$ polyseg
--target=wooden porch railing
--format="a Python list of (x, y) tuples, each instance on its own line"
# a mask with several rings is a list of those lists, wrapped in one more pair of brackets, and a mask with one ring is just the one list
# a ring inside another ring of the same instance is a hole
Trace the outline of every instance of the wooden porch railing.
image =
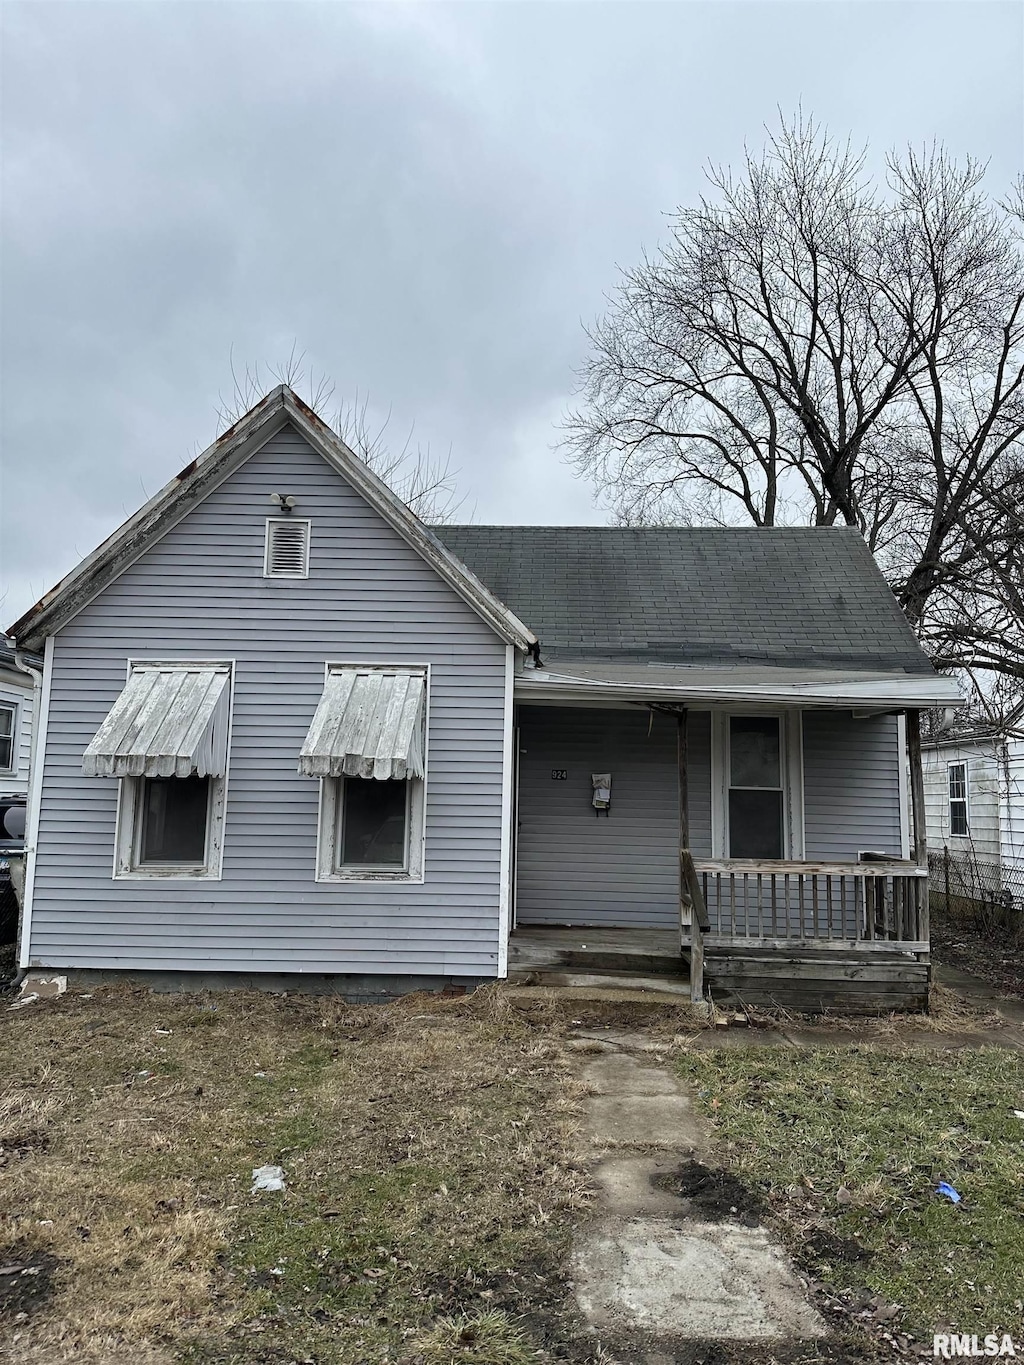
[(704, 936), (721, 942), (741, 942), (749, 946), (793, 945), (880, 948), (923, 953), (928, 951), (928, 869), (906, 860), (841, 863), (703, 859), (691, 862), (707, 917)]
[(710, 925), (702, 883), (698, 875), (690, 850), (684, 847), (680, 850), (681, 868), (681, 946), (689, 949), (690, 961), (690, 988), (691, 1002), (701, 1002), (704, 997), (703, 970), (704, 958), (703, 935)]

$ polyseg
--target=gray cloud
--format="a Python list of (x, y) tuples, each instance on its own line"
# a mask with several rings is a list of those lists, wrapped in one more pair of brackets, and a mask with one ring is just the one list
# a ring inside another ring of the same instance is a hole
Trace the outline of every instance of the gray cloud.
[(238, 366), (282, 358), (295, 341), (346, 397), (358, 391), (437, 451), (450, 449), (480, 521), (595, 521), (603, 516), (551, 450), (585, 345), (580, 323), (597, 315), (617, 273), (664, 234), (665, 213), (700, 193), (705, 162), (735, 160), (776, 112), (801, 104), (839, 132), (870, 143), (876, 167), (888, 145), (944, 139), (954, 152), (990, 158), (990, 185), (1001, 192), (1024, 163), (1024, 11), (1014, 3), (503, 4), (92, 4), (7, 4), (3, 10), (3, 540), (4, 621), (8, 623), (214, 436), (218, 394), (230, 392), (230, 355)]

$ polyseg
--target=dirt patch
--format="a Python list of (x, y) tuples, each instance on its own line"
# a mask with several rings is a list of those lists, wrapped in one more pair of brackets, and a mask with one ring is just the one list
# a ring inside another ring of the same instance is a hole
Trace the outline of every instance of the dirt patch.
[(45, 1252), (30, 1253), (22, 1244), (0, 1248), (0, 1321), (23, 1321), (30, 1317), (49, 1300), (52, 1293), (54, 1273), (59, 1263), (57, 1257)]
[(688, 1200), (693, 1210), (712, 1220), (735, 1219), (747, 1226), (756, 1226), (761, 1220), (764, 1210), (764, 1204), (760, 1197), (730, 1171), (708, 1167), (699, 1161), (689, 1160), (670, 1173), (654, 1173), (650, 1179), (653, 1187)]
[(930, 932), (932, 957), (934, 961), (977, 975), (1004, 994), (1024, 1000), (1024, 947), (1020, 935), (1004, 930), (985, 931), (967, 923), (953, 921), (940, 916), (933, 916)]
[(800, 1250), (807, 1264), (818, 1268), (822, 1262), (840, 1263), (848, 1265), (869, 1260), (872, 1254), (870, 1250), (859, 1243), (856, 1239), (839, 1237), (825, 1229), (821, 1228), (813, 1231), (803, 1242)]

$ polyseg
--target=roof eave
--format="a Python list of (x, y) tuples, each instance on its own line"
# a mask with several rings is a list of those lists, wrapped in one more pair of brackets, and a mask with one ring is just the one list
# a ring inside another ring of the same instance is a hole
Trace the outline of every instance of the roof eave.
[(935, 675), (909, 675), (858, 683), (747, 685), (655, 685), (611, 682), (558, 675), (545, 671), (519, 673), (516, 682), (516, 697), (523, 701), (600, 699), (643, 702), (701, 702), (709, 704), (763, 704), (838, 709), (876, 708), (881, 709), (920, 709), (958, 704), (962, 695), (955, 680)]

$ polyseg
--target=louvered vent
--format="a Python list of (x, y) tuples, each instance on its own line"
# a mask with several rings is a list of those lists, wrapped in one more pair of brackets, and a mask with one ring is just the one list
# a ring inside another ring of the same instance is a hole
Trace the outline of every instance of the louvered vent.
[(268, 518), (266, 524), (265, 577), (304, 578), (308, 576), (310, 521), (291, 517)]

